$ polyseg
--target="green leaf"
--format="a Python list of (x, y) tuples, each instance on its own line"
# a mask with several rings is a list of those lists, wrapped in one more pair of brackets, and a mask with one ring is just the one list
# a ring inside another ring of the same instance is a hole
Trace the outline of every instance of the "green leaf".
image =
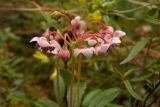
[(160, 20), (157, 19), (152, 17), (147, 17), (145, 20), (151, 23), (155, 24), (160, 25)]
[(137, 43), (130, 52), (127, 58), (126, 58), (119, 64), (124, 64), (128, 62), (134, 58), (145, 46), (149, 41), (149, 39), (147, 38), (142, 39), (141, 41), (137, 42)]
[(84, 98), (83, 103), (82, 101), (82, 105), (87, 107), (92, 99), (97, 96), (101, 91), (102, 93), (102, 90), (101, 89), (97, 89), (97, 90), (92, 91), (87, 94)]
[(153, 75), (151, 72), (150, 74), (146, 74), (146, 75), (140, 77), (136, 77), (130, 80), (133, 82), (136, 82), (145, 80)]
[[(59, 85), (60, 93), (60, 97), (61, 103), (63, 101), (65, 94), (65, 84), (63, 79), (59, 74)], [(57, 77), (54, 81), (54, 92), (57, 98), (58, 98), (58, 92), (57, 81)]]
[(139, 0), (126, 0), (129, 2), (134, 4), (139, 5), (145, 6), (150, 4), (150, 3), (138, 1)]
[(60, 73), (64, 81), (66, 86), (69, 87), (70, 84), (71, 74), (68, 70), (64, 69), (63, 70), (62, 68)]
[(78, 0), (81, 5), (85, 5), (87, 2), (86, 0)]
[(52, 101), (48, 99), (39, 99), (35, 102), (33, 103), (38, 107), (61, 107), (59, 105)]
[(22, 101), (26, 103), (30, 103), (30, 104), (34, 102), (34, 101), (26, 97), (26, 96), (15, 95), (13, 96), (7, 96), (8, 98), (6, 99), (17, 100)]
[(102, 6), (103, 8), (108, 9), (106, 10), (112, 9), (117, 7), (120, 1), (121, 0), (111, 0), (113, 1), (108, 1), (103, 3)]
[(114, 88), (110, 88), (112, 89), (108, 89), (101, 92), (95, 97), (91, 100), (89, 106), (87, 107), (103, 107), (108, 104), (112, 101), (119, 95), (120, 91), (121, 90)]
[(142, 98), (136, 93), (135, 92), (132, 87), (129, 81), (127, 80), (122, 81), (124, 82), (125, 86), (128, 91), (134, 98), (138, 100), (142, 100)]
[(33, 53), (33, 57), (40, 60), (44, 63), (48, 63), (50, 60), (46, 55), (39, 51), (37, 51), (34, 55)]
[(102, 18), (101, 12), (98, 10), (94, 11), (96, 12), (91, 13), (88, 15), (89, 19), (94, 20), (101, 20)]
[[(73, 97), (72, 104), (73, 102), (73, 107), (78, 107), (77, 103), (78, 105), (78, 101), (77, 98), (78, 100), (77, 93), (77, 85), (75, 82), (73, 85), (73, 94), (71, 95), (73, 95), (72, 99)], [(80, 99), (82, 99), (84, 93), (86, 88), (87, 88), (87, 87), (86, 83), (80, 83)], [(70, 107), (70, 102), (69, 104), (70, 100), (70, 89), (69, 87), (67, 94), (68, 107)]]

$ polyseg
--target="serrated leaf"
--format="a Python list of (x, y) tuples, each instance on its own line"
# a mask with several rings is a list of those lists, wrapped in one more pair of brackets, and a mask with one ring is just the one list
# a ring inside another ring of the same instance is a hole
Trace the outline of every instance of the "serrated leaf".
[(98, 95), (99, 93), (103, 91), (102, 89), (98, 89), (93, 91), (92, 91), (87, 94), (84, 98), (83, 103), (82, 101), (82, 105), (87, 107), (92, 99)]
[(134, 58), (145, 46), (149, 41), (149, 39), (147, 38), (145, 38), (140, 41), (136, 43), (136, 44), (130, 52), (127, 58), (126, 58), (119, 64), (124, 64), (128, 62)]
[(142, 100), (142, 99), (133, 89), (129, 81), (127, 80), (122, 81), (124, 82), (125, 86), (128, 91), (134, 98), (138, 100)]
[(108, 89), (101, 92), (95, 97), (91, 100), (89, 106), (87, 107), (103, 107), (108, 104), (112, 101), (119, 95), (120, 91), (121, 90), (114, 88), (110, 88), (112, 89)]
[(48, 99), (39, 99), (35, 102), (33, 103), (38, 107), (61, 107), (59, 105), (52, 101)]
[[(77, 85), (75, 82), (73, 85), (73, 95), (72, 99), (73, 97), (72, 104), (73, 102), (73, 107), (78, 107), (78, 103), (77, 90)], [(87, 87), (86, 83), (80, 83), (80, 99), (82, 99), (84, 93), (86, 88), (87, 88)], [(67, 93), (67, 97), (68, 107), (70, 107), (70, 103), (69, 105), (70, 99), (70, 88), (69, 88)]]

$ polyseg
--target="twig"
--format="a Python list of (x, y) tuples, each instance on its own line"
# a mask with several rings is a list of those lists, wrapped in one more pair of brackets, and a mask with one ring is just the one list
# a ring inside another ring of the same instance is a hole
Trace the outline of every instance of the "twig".
[(147, 107), (145, 106), (147, 101), (153, 92), (157, 89), (160, 84), (160, 80), (153, 89), (151, 92), (150, 90), (150, 92), (146, 98), (144, 102), (143, 107)]

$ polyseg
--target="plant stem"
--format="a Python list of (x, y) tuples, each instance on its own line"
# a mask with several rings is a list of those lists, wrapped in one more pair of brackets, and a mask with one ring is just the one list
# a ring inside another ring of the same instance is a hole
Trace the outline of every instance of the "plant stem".
[(72, 53), (72, 70), (71, 75), (70, 88), (70, 107), (72, 107), (73, 103), (72, 104), (73, 100), (72, 102), (73, 97), (72, 99), (73, 95), (72, 96), (73, 92), (73, 85), (74, 77), (75, 63), (74, 50), (75, 44), (73, 43), (71, 47)]
[(146, 103), (149, 98), (153, 93), (159, 86), (160, 84), (160, 80), (150, 92), (146, 98), (143, 104), (143, 107), (146, 107)]
[(77, 89), (78, 103), (78, 107), (80, 107), (81, 100), (80, 95), (80, 83), (81, 69), (81, 64), (82, 56), (80, 55), (79, 57), (78, 68), (77, 81)]
[[(37, 8), (12, 8), (2, 7), (1, 9), (0, 7), (0, 11), (31, 11), (29, 12), (39, 11), (41, 9)], [(54, 11), (56, 9), (50, 8), (41, 8), (42, 11), (46, 11), (51, 12), (49, 11)]]

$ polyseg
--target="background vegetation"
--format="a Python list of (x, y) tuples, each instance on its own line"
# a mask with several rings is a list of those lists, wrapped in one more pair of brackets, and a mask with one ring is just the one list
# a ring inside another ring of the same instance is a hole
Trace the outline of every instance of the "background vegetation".
[[(58, 102), (56, 96), (57, 96), (55, 71), (55, 57), (51, 56), (46, 56), (42, 53), (36, 52), (34, 45), (29, 43), (30, 39), (35, 36), (40, 36), (48, 27), (55, 26), (64, 29), (62, 25), (58, 25), (51, 17), (54, 10), (63, 12), (72, 18), (75, 16), (80, 16), (85, 20), (99, 20), (108, 25), (112, 25), (116, 29), (120, 29), (126, 32), (127, 35), (122, 39), (122, 44), (108, 51), (108, 53), (101, 57), (95, 56), (89, 59), (83, 59), (81, 80), (82, 82), (81, 86), (82, 102), (82, 107), (160, 107), (160, 0), (82, 0), (7, 0), (1, 0), (0, 3), (0, 107), (58, 107)], [(60, 83), (62, 102), (61, 106), (67, 106), (66, 90), (65, 87), (68, 87), (70, 76), (70, 70), (71, 62), (68, 62), (68, 68), (64, 69), (63, 60), (60, 64), (61, 68), (61, 79)], [(78, 100), (74, 99), (75, 103)]]

